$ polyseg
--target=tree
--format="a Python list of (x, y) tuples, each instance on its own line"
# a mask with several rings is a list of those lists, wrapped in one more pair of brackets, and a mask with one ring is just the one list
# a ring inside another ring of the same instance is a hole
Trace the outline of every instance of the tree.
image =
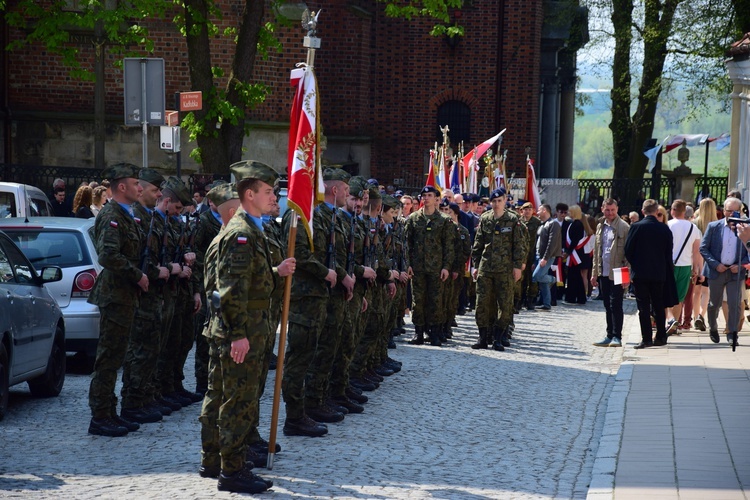
[[(114, 3), (109, 0), (91, 0), (81, 3), (80, 10), (73, 12), (63, 9), (66, 1), (40, 2), (33, 0), (18, 0), (5, 14), (9, 25), (24, 29), (27, 34), (25, 39), (8, 47), (12, 49), (26, 43), (41, 43), (49, 51), (60, 55), (74, 77), (92, 79), (92, 74), (81, 66), (76, 50), (67, 43), (70, 29), (80, 27), (91, 29), (98, 23), (102, 24), (105, 40), (110, 50), (125, 56), (143, 55), (153, 50), (153, 42), (139, 20), (149, 18), (167, 19), (171, 17), (186, 39), (192, 88), (204, 92), (204, 109), (188, 116), (182, 125), (199, 146), (192, 154), (206, 172), (225, 172), (228, 165), (241, 159), (243, 137), (249, 132), (245, 119), (246, 111), (265, 98), (267, 87), (261, 83), (251, 83), (257, 57), (281, 45), (274, 38), (274, 29), (284, 22), (278, 15), (272, 22), (266, 22), (265, 1), (245, 0), (238, 26), (221, 31), (215, 22), (222, 17), (221, 5), (213, 0), (132, 0)], [(417, 0), (404, 5), (394, 0), (377, 0), (384, 5), (387, 16), (409, 19), (423, 17), (434, 19), (437, 24), (431, 30), (432, 35), (461, 36), (462, 28), (456, 25), (448, 26), (450, 9), (460, 9), (462, 0)], [(209, 40), (217, 36), (229, 37), (236, 47), (230, 68), (218, 67), (212, 63)], [(144, 47), (141, 53), (130, 51), (129, 46)], [(223, 87), (218, 86), (220, 78), (227, 82)], [(7, 0), (0, 0), (1, 9)], [(175, 16), (175, 6), (180, 12)]]

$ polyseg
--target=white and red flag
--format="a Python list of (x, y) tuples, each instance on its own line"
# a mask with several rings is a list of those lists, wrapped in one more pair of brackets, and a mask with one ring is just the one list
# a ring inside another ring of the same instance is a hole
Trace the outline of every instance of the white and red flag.
[(535, 212), (541, 204), (541, 199), (536, 179), (533, 162), (530, 158), (527, 158), (526, 180), (525, 199), (533, 205)]
[(291, 110), (288, 155), (288, 205), (301, 217), (312, 248), (312, 223), (314, 206), (324, 200), (324, 187), (320, 165), (320, 152), (318, 147), (320, 139), (318, 90), (314, 70), (306, 66), (291, 71), (291, 85), (297, 87)]
[(501, 132), (487, 140), (477, 146), (470, 152), (464, 156), (463, 161), (464, 165), (471, 165), (472, 158), (480, 159), (486, 152), (504, 133), (507, 129), (503, 129)]

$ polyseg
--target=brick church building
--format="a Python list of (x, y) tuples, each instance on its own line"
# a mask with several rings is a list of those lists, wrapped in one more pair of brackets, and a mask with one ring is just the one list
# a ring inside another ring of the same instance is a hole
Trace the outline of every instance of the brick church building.
[[(451, 20), (466, 29), (462, 38), (430, 37), (431, 21), (386, 18), (381, 4), (371, 0), (332, 0), (309, 8), (322, 9), (317, 32), (323, 43), (314, 62), (320, 90), (321, 118), (328, 144), (323, 160), (390, 184), (408, 187), (422, 186), (427, 169), (429, 149), (443, 140), (439, 127), (449, 125), (451, 146), (463, 141), (466, 151), (505, 128), (502, 149), (508, 149), (507, 171), (523, 177), (527, 147), (536, 161), (538, 177), (569, 177), (572, 172), (573, 123), (575, 114), (576, 52), (587, 40), (586, 11), (574, 1), (514, 0), (465, 0), (463, 9), (451, 11)], [(72, 79), (57, 57), (46, 53), (39, 45), (0, 53), (0, 164), (91, 167), (95, 166), (94, 83)], [(295, 63), (304, 61), (303, 30), (296, 21), (276, 33), (284, 49), (256, 62), (256, 79), (271, 88), (266, 101), (248, 113), (252, 131), (245, 141), (244, 158), (262, 160), (281, 171), (285, 170), (289, 114), (293, 92), (288, 76)], [(104, 163), (126, 160), (141, 165), (141, 128), (124, 126), (123, 74), (105, 48), (105, 98)], [(145, 20), (156, 45), (152, 55), (165, 60), (165, 84), (168, 107), (175, 92), (190, 90), (186, 44), (171, 21)], [(158, 126), (148, 132), (149, 165), (173, 171), (176, 156), (159, 150)], [(93, 65), (95, 49), (93, 33), (74, 33), (70, 42), (78, 44), (85, 65)], [(224, 13), (223, 25), (235, 25), (244, 1), (217, 0)], [(234, 48), (215, 41), (211, 62), (229, 69)], [(186, 155), (195, 145), (182, 136), (182, 165), (187, 173), (201, 171)], [(1, 20), (0, 29), (4, 47), (22, 34)]]

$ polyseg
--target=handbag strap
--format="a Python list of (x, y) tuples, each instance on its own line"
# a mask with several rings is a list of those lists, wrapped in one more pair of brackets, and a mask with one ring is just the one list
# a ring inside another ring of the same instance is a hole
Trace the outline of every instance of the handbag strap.
[(679, 259), (683, 251), (692, 232), (694, 226), (691, 222), (689, 231), (676, 258), (674, 259), (673, 264), (677, 264), (676, 263)]

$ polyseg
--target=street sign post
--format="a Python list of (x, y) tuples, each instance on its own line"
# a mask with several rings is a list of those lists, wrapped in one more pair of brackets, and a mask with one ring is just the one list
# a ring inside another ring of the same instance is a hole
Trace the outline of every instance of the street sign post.
[(158, 126), (165, 124), (165, 105), (164, 60), (160, 58), (125, 58), (123, 63), (124, 75), (124, 90), (125, 126), (141, 126), (143, 133), (143, 168), (148, 167), (148, 152), (147, 125)]

